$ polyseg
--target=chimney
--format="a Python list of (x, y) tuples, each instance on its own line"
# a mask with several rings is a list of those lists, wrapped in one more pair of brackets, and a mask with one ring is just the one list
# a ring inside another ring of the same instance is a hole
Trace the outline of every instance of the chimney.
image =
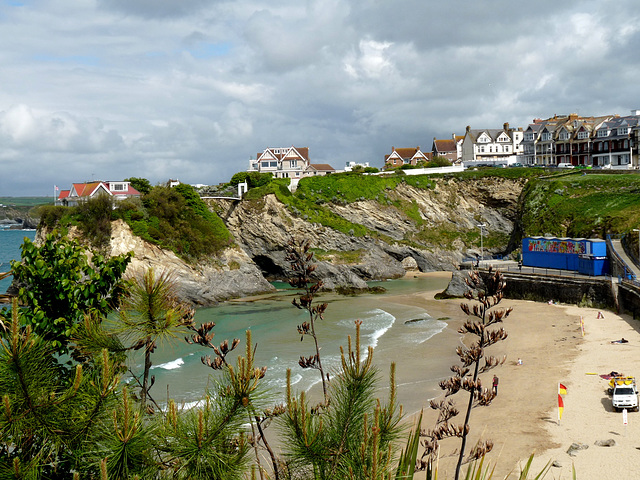
[(507, 122), (506, 121), (503, 125), (503, 129), (506, 131), (509, 131), (509, 123)]
[(466, 131), (467, 133), (470, 132), (470, 126), (466, 126)]

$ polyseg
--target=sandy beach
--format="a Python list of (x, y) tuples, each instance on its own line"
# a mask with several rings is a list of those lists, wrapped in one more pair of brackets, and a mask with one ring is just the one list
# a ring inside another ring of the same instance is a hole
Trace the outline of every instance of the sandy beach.
[[(499, 305), (503, 308), (513, 307), (513, 311), (503, 324), (509, 335), (506, 340), (489, 348), (486, 353), (497, 357), (508, 356), (505, 364), (483, 375), (483, 384), (489, 387), (494, 373), (500, 378), (498, 395), (490, 407), (477, 407), (472, 411), (470, 436), (467, 445), (472, 447), (479, 437), (493, 440), (494, 448), (486, 459), (496, 466), (493, 479), (503, 479), (511, 472), (511, 478), (515, 478), (530, 455), (535, 452), (533, 473), (539, 473), (548, 462), (554, 462), (545, 479), (572, 479), (572, 464), (579, 479), (636, 479), (640, 470), (640, 413), (628, 412), (628, 425), (623, 425), (623, 413), (614, 412), (607, 391), (607, 382), (598, 375), (616, 371), (638, 376), (637, 361), (640, 352), (639, 325), (629, 316), (603, 311), (604, 318), (598, 318), (598, 310), (567, 305), (506, 300)], [(442, 456), (439, 462), (440, 478), (452, 478), (458, 456), (451, 453), (459, 446), (459, 442), (444, 441), (442, 445)], [(418, 304), (431, 303), (436, 292), (426, 292), (421, 294), (399, 298), (398, 301)], [(558, 421), (558, 382), (567, 387), (562, 420)], [(425, 405), (425, 417), (421, 427), (430, 428), (435, 422), (435, 413)], [(454, 398), (461, 413), (458, 418), (462, 420), (467, 399), (466, 393), (458, 393)], [(573, 442), (588, 446), (571, 457), (567, 452)], [(459, 308), (460, 299), (438, 301), (448, 304), (445, 308)], [(615, 440), (615, 447), (596, 446), (595, 441)], [(610, 343), (622, 337), (630, 342), (625, 344)], [(581, 316), (586, 330), (583, 337), (580, 325)], [(522, 365), (517, 364), (518, 357), (522, 359)], [(456, 321), (452, 320), (451, 327), (455, 328)]]

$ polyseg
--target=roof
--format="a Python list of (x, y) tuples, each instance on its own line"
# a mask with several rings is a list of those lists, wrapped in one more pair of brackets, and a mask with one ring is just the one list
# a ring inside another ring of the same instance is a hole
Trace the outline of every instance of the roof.
[[(264, 155), (268, 153), (270, 157), (271, 156), (279, 160), (287, 158), (299, 157), (309, 161), (309, 147), (290, 147), (271, 147), (267, 148), (262, 152), (258, 152), (255, 159), (260, 159)], [(281, 153), (275, 153), (275, 150), (279, 150)]]
[(75, 191), (76, 195), (79, 197), (87, 197), (92, 195), (100, 186), (103, 182), (92, 182), (88, 183), (73, 183), (71, 190)]
[[(98, 182), (82, 183), (73, 183), (71, 190), (68, 191), (67, 197), (92, 197), (100, 188), (106, 193), (110, 195), (127, 196), (139, 196), (142, 194), (131, 186), (129, 182), (121, 181), (109, 181), (105, 182), (99, 181)], [(127, 188), (126, 190), (120, 190), (116, 191), (111, 188), (111, 183), (125, 183)]]
[(70, 190), (61, 190), (59, 195), (58, 200), (62, 200), (68, 197), (70, 192)]
[(308, 169), (313, 169), (319, 171), (335, 171), (335, 170), (331, 165), (327, 164), (310, 164)]
[(452, 139), (447, 139), (449, 140), (444, 139), (446, 140), (434, 140), (435, 147), (438, 152), (456, 152), (457, 150), (456, 142)]

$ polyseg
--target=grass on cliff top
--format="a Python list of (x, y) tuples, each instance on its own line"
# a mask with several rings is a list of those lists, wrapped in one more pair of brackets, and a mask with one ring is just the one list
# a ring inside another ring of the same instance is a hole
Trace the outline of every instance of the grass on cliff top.
[(218, 216), (210, 211), (192, 187), (184, 183), (173, 188), (158, 186), (153, 188), (140, 199), (131, 199), (115, 202), (109, 196), (99, 196), (73, 207), (45, 206), (40, 208), (42, 227), (62, 229), (63, 233), (72, 225), (80, 228), (88, 242), (99, 249), (108, 245), (111, 234), (111, 220), (123, 219), (131, 228), (135, 235), (162, 248), (171, 250), (187, 262), (194, 262), (210, 255), (214, 255), (232, 243), (232, 235)]
[(607, 233), (623, 233), (640, 226), (640, 174), (593, 174), (586, 175), (576, 174), (537, 180), (529, 183), (525, 189), (522, 220), (524, 236), (551, 234), (557, 236), (578, 237), (605, 237)]
[(273, 194), (296, 216), (312, 223), (317, 223), (349, 235), (360, 236), (368, 235), (373, 237), (395, 242), (381, 233), (350, 221), (333, 212), (331, 207), (335, 205), (345, 206), (358, 201), (374, 201), (386, 207), (392, 207), (403, 213), (421, 231), (417, 234), (399, 242), (424, 248), (424, 241), (449, 249), (458, 238), (467, 244), (467, 234), (439, 228), (422, 229), (424, 222), (416, 202), (398, 199), (392, 192), (402, 184), (425, 190), (433, 190), (443, 178), (479, 179), (488, 177), (519, 178), (523, 173), (540, 174), (532, 169), (508, 169), (496, 168), (454, 174), (422, 175), (407, 175), (400, 173), (379, 176), (345, 173), (314, 177), (306, 177), (299, 182), (297, 190), (292, 194), (288, 189), (288, 179), (277, 179), (267, 185), (249, 190), (244, 198), (256, 202), (256, 209), (263, 208), (261, 203), (266, 195)]

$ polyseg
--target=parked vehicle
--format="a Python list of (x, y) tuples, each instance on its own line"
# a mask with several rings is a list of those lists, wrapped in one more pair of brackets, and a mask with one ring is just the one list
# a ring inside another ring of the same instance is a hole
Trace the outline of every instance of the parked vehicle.
[(635, 378), (633, 377), (626, 376), (624, 377), (615, 377), (610, 380), (612, 399), (612, 404), (615, 411), (619, 411), (623, 409), (638, 411), (638, 393)]
[(566, 162), (562, 162), (557, 165), (557, 168), (576, 168), (570, 163)]

